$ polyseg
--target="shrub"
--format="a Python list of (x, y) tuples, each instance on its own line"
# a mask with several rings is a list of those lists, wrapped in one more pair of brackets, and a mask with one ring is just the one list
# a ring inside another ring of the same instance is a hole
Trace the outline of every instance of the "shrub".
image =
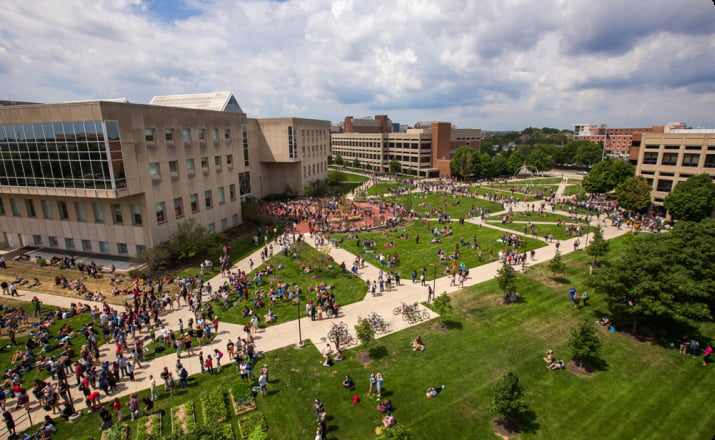
[(44, 267), (48, 265), (48, 263), (46, 259), (42, 257), (38, 257), (36, 260), (36, 264), (41, 267)]
[(358, 318), (358, 324), (354, 326), (356, 333), (357, 337), (363, 345), (367, 345), (375, 339), (375, 331), (374, 327), (370, 324), (369, 320), (365, 318)]

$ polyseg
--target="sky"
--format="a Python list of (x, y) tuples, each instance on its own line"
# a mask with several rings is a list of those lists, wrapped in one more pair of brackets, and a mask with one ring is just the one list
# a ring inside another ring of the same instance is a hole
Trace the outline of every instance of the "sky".
[(386, 114), (395, 122), (411, 125), (420, 121), (449, 121), (459, 127), (504, 130), (546, 126), (571, 129), (573, 123), (606, 123), (610, 127), (645, 127), (683, 121), (694, 127), (715, 128), (715, 5), (712, 0), (287, 0), (4, 0), (0, 18), (0, 99), (47, 103), (120, 97), (136, 103), (148, 103), (153, 96), (231, 90), (248, 117), (301, 117), (341, 121), (348, 115), (359, 117)]

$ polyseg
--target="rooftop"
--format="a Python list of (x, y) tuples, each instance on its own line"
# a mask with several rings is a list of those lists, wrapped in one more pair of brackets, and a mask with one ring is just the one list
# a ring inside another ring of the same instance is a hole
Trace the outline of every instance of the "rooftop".
[(227, 91), (217, 92), (193, 94), (179, 95), (156, 96), (151, 99), (150, 105), (177, 107), (206, 110), (210, 110), (239, 113), (243, 112), (236, 99), (231, 92)]

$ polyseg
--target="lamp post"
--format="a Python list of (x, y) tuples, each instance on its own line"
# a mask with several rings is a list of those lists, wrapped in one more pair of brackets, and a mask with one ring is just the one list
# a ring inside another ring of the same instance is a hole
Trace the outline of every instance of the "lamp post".
[(297, 345), (297, 348), (303, 348), (304, 344), (302, 339), (301, 324), (300, 301), (300, 296), (297, 296), (297, 300), (296, 303), (297, 307), (298, 325), (299, 337), (299, 341)]
[(436, 264), (434, 264), (430, 263), (429, 266), (430, 266), (434, 269), (433, 274), (433, 298), (436, 297), (436, 268), (437, 268)]

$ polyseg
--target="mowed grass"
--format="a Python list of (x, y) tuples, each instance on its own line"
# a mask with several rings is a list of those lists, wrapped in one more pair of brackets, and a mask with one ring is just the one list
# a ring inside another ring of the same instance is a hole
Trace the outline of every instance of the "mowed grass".
[(412, 205), (412, 210), (427, 218), (437, 218), (440, 212), (449, 214), (454, 219), (472, 217), (478, 215), (477, 208), (487, 209), (491, 212), (496, 212), (502, 210), (501, 204), (495, 203), (482, 198), (478, 198), (456, 195), (445, 193), (415, 193), (411, 195), (402, 195), (388, 198), (406, 208)]
[(393, 193), (395, 191), (403, 191), (407, 189), (407, 185), (391, 182), (387, 183), (385, 182), (381, 182), (373, 185), (368, 189), (367, 194), (370, 195), (380, 195)]
[[(566, 216), (549, 212), (545, 210), (541, 215), (536, 211), (516, 211), (509, 215), (515, 222), (547, 222), (570, 221), (571, 217)], [(496, 214), (491, 216), (486, 220), (491, 221), (499, 220), (500, 222), (503, 214)], [(580, 220), (585, 222), (583, 219)]]
[[(500, 227), (531, 236), (543, 237), (547, 234), (553, 234), (554, 239), (563, 240), (573, 238), (577, 236), (575, 232), (570, 235), (566, 235), (565, 226), (558, 226), (555, 224), (533, 224), (536, 234), (532, 233), (533, 229), (529, 228), (525, 229), (527, 227), (527, 223), (517, 223), (501, 224), (501, 221), (491, 221), (490, 223)], [(586, 232), (586, 225), (582, 226), (584, 235)], [(572, 224), (568, 224), (568, 226), (576, 226)]]
[[(270, 263), (275, 269), (273, 274), (263, 278), (263, 284), (249, 287), (251, 301), (235, 301), (236, 295), (234, 288), (231, 294), (232, 306), (225, 310), (218, 304), (212, 303), (215, 314), (222, 321), (244, 325), (250, 320), (242, 316), (242, 311), (246, 305), (261, 318), (260, 328), (297, 319), (297, 306), (286, 299), (278, 299), (273, 306), (268, 298), (271, 285), (277, 290), (279, 282), (295, 283), (302, 288), (303, 298), (314, 298), (315, 293), (314, 289), (321, 284), (335, 287), (328, 292), (334, 293), (338, 304), (342, 306), (362, 300), (367, 292), (365, 282), (350, 272), (352, 261), (346, 263), (348, 273), (343, 273), (338, 265), (342, 262), (328, 262), (327, 257), (323, 255), (305, 243), (300, 243), (297, 259), (277, 253), (265, 263), (260, 265), (247, 278), (252, 281), (257, 271), (262, 269)], [(258, 309), (254, 309), (252, 301), (259, 289), (266, 293), (265, 306)], [(277, 317), (276, 323), (268, 323), (263, 319), (269, 307)], [(308, 264), (315, 270), (307, 275), (300, 268), (301, 264)], [(301, 305), (301, 314), (305, 312), (304, 305)], [(321, 261), (320, 266), (312, 263)], [(334, 267), (328, 270), (328, 264)], [(283, 264), (283, 269), (276, 269)]]
[[(498, 241), (505, 233), (497, 230), (468, 223), (461, 225), (457, 222), (449, 223), (453, 230), (453, 236), (439, 236), (441, 243), (430, 243), (433, 237), (432, 229), (436, 227), (441, 230), (443, 225), (433, 222), (428, 222), (430, 226), (426, 226), (425, 222), (414, 222), (408, 226), (396, 228), (396, 232), (388, 232), (387, 236), (380, 232), (357, 235), (360, 240), (373, 240), (377, 242), (377, 247), (371, 248), (369, 252), (364, 252), (363, 247), (358, 248), (355, 239), (349, 239), (344, 235), (335, 237), (343, 237), (341, 247), (356, 255), (364, 257), (367, 262), (380, 267), (380, 262), (375, 258), (379, 252), (392, 255), (397, 251), (400, 261), (399, 265), (389, 268), (397, 270), (403, 280), (411, 279), (411, 271), (416, 270), (419, 274), (421, 268), (427, 267), (426, 279), (434, 279), (434, 269), (428, 267), (430, 263), (437, 265), (437, 276), (443, 276), (446, 266), (441, 264), (437, 252), (441, 249), (449, 255), (454, 253), (455, 245), (459, 243), (462, 235), (467, 246), (460, 246), (461, 257), (457, 260), (458, 264), (465, 263), (468, 268), (476, 267), (490, 262), (489, 257), (490, 250), (496, 259), (499, 250), (511, 248)], [(543, 241), (527, 238), (521, 252), (545, 246)], [(479, 249), (474, 250), (468, 246), (472, 244), (474, 235), (477, 235), (477, 242), (483, 254), (481, 263), (478, 258)], [(406, 234), (408, 239), (404, 240), (400, 238), (400, 234)], [(393, 243), (394, 247), (384, 247), (389, 243)], [(388, 270), (387, 265), (383, 265), (383, 270)], [(415, 240), (419, 234), (419, 245)], [(352, 262), (346, 262), (349, 266)]]
[[(364, 182), (369, 180), (370, 179), (366, 176), (359, 175), (346, 172), (342, 172), (342, 182)], [(329, 176), (335, 173), (339, 173), (337, 172), (339, 171), (329, 170), (328, 173)]]

